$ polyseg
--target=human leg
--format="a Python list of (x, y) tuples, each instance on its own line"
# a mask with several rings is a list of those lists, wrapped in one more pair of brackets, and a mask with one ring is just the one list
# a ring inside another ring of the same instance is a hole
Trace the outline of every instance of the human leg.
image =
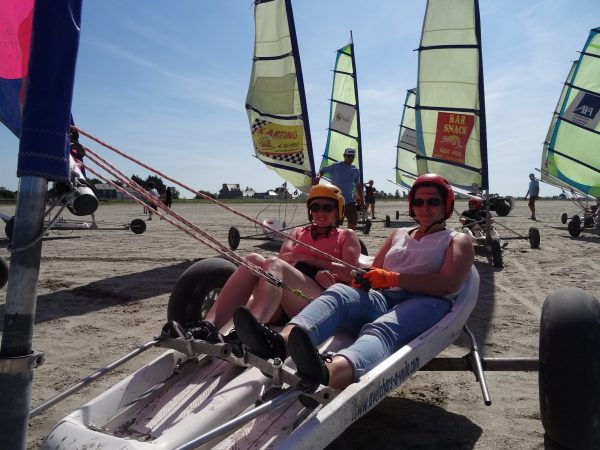
[(348, 228), (351, 229), (355, 229), (358, 221), (358, 215), (356, 205), (356, 203), (352, 202), (350, 203), (346, 203), (345, 206), (345, 216), (348, 221)]
[(396, 351), (439, 321), (450, 310), (451, 304), (447, 299), (421, 296), (417, 294), (402, 293), (390, 298), (390, 304), (398, 302), (391, 310), (374, 321), (365, 325), (356, 341), (349, 347), (340, 351), (337, 355), (345, 357), (353, 367), (354, 381), (356, 381), (363, 375)]
[[(238, 306), (245, 305), (248, 301), (257, 283), (258, 277), (243, 266), (239, 266), (228, 280), (212, 307), (207, 314), (206, 320), (215, 325), (218, 330), (230, 321), (234, 311)], [(261, 266), (265, 258), (260, 255), (254, 253), (247, 256), (246, 259), (250, 262), (256, 265)]]

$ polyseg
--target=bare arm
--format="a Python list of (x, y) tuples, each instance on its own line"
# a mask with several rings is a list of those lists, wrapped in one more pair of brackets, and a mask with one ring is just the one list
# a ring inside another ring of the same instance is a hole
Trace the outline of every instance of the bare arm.
[(376, 268), (383, 268), (383, 263), (386, 255), (390, 249), (392, 245), (392, 241), (396, 231), (393, 231), (390, 235), (386, 240), (380, 249), (377, 253), (374, 259), (371, 267)]
[[(358, 267), (358, 261), (360, 254), (360, 243), (356, 234), (353, 230), (348, 229), (344, 230), (345, 236), (342, 246), (340, 259), (349, 264), (355, 267)], [(314, 265), (324, 270), (330, 271), (335, 277), (336, 281), (341, 282), (348, 283), (352, 280), (351, 269), (337, 262), (326, 259), (316, 258)]]

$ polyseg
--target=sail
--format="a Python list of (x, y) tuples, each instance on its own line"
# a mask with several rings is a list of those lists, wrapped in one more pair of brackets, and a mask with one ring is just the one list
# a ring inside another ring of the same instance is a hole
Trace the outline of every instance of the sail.
[(416, 87), (407, 91), (401, 122), (397, 145), (396, 168), (396, 183), (408, 189), (410, 189), (417, 176), (417, 165), (416, 158), (417, 152), (415, 114)]
[(600, 198), (600, 128), (600, 27), (592, 30), (565, 86), (551, 138), (547, 148), (547, 162), (543, 161), (548, 171), (554, 178), (578, 191)]
[(343, 153), (346, 148), (356, 149), (356, 155), (354, 165), (360, 169), (360, 182), (363, 183), (363, 179), (359, 108), (357, 88), (356, 70), (354, 54), (354, 47), (353, 42), (337, 50), (334, 70), (332, 91), (330, 107), (330, 116), (327, 141), (321, 164), (321, 169), (339, 161), (343, 161)]
[(0, 4), (0, 25), (2, 29), (0, 36), (0, 121), (19, 138), (21, 132), (22, 111), (24, 102), (27, 76), (29, 64), (29, 54), (31, 38), (34, 0), (3, 0)]
[(299, 54), (290, 0), (255, 0), (255, 40), (252, 72), (246, 102), (246, 107), (256, 157), (290, 183), (303, 192), (308, 192), (315, 174), (311, 140)]
[(453, 186), (469, 191), (477, 192), (488, 189), (487, 152), (484, 93), (478, 0), (428, 0), (419, 49), (418, 81), (416, 97), (417, 165), (419, 174), (434, 173), (444, 176)]

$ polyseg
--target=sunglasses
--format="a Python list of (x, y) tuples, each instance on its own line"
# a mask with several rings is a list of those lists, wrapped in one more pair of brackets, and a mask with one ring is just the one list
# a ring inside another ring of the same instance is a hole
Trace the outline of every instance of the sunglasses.
[(432, 207), (436, 207), (441, 205), (442, 204), (442, 200), (440, 198), (432, 197), (426, 200), (422, 198), (416, 198), (412, 200), (411, 205), (414, 207), (423, 207), (426, 202), (428, 206)]
[(309, 206), (309, 210), (312, 212), (318, 212), (322, 210), (327, 213), (333, 212), (336, 207), (335, 205), (329, 204), (311, 203)]

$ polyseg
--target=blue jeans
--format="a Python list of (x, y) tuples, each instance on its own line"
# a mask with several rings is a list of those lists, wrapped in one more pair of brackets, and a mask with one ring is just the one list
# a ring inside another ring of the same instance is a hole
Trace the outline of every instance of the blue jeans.
[(345, 357), (354, 368), (354, 382), (397, 350), (434, 325), (449, 312), (452, 305), (451, 299), (432, 297), (400, 290), (366, 291), (341, 284), (335, 284), (325, 291), (289, 322), (306, 329), (313, 344), (317, 346), (336, 333), (338, 329), (343, 328), (359, 336), (354, 343), (335, 354)]

